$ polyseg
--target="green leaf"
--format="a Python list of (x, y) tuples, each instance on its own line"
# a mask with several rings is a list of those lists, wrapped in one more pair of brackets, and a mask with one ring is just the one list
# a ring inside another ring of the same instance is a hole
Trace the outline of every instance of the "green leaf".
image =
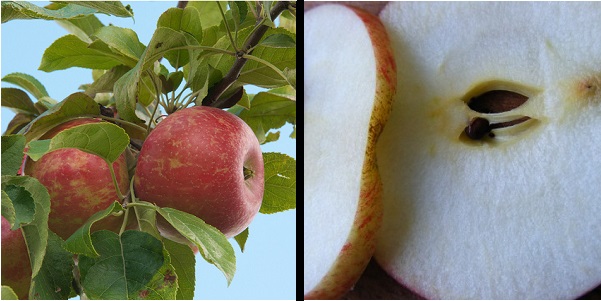
[(267, 18), (267, 19), (271, 20), (271, 18), (270, 13), (273, 1), (263, 1), (262, 6), (263, 7), (262, 12), (263, 17)]
[(259, 212), (266, 214), (270, 214), (296, 208), (296, 161), (292, 158), (284, 154), (276, 153), (264, 153), (263, 156), (265, 168), (265, 184), (263, 201)]
[(132, 30), (128, 28), (123, 28), (115, 26), (108, 26), (100, 28), (100, 29), (93, 35), (108, 45), (111, 49), (136, 61), (140, 58), (144, 51), (145, 47), (139, 40), (137, 34)]
[[(197, 9), (191, 6), (187, 6), (185, 9), (171, 8), (162, 14), (157, 22), (157, 27), (166, 27), (184, 33), (191, 35), (199, 44), (202, 40), (203, 31), (201, 24), (200, 15)], [(175, 68), (186, 65), (189, 61), (189, 52), (186, 50), (181, 50), (168, 53), (164, 56)]]
[(206, 261), (214, 265), (223, 272), (229, 285), (235, 273), (235, 254), (231, 245), (225, 236), (217, 229), (207, 224), (199, 218), (193, 215), (171, 208), (158, 208), (157, 212), (164, 218), (181, 234), (193, 243), (199, 248), (200, 253)]
[(178, 277), (178, 284), (179, 288), (177, 292), (177, 300), (190, 300), (194, 299), (195, 280), (195, 269), (196, 263), (194, 254), (189, 245), (180, 244), (165, 238), (164, 243), (165, 247), (169, 253), (171, 258), (171, 263), (173, 266)]
[(35, 162), (46, 153), (63, 148), (76, 148), (83, 151), (100, 157), (110, 164), (116, 161), (123, 152), (129, 143), (129, 138), (124, 129), (114, 124), (106, 122), (86, 124), (76, 126), (62, 131), (49, 140), (43, 140), (33, 141), (29, 143), (29, 149), (27, 153)]
[(285, 34), (272, 34), (261, 41), (260, 45), (267, 47), (280, 48), (294, 48), (296, 47), (296, 43), (294, 39), (289, 35)]
[(7, 300), (18, 300), (18, 298), (13, 290), (13, 289), (8, 286), (2, 285), (1, 288), (1, 295), (0, 299)]
[(144, 203), (150, 206), (134, 206), (134, 208), (138, 224), (139, 230), (148, 233), (152, 235), (158, 239), (162, 239), (156, 225), (156, 209), (150, 208), (155, 206), (150, 203), (141, 201), (136, 201), (136, 203)]
[(218, 70), (214, 68), (210, 65), (206, 65), (201, 68), (197, 69), (197, 72), (191, 80), (191, 87), (193, 92), (198, 92), (198, 95), (195, 101), (196, 105), (201, 105), (203, 100), (208, 94), (209, 88), (217, 82), (223, 78), (222, 73)]
[(2, 78), (2, 81), (11, 83), (16, 85), (24, 89), (28, 92), (32, 94), (37, 100), (45, 96), (49, 96), (45, 88), (37, 79), (30, 75), (22, 73), (10, 73)]
[(175, 300), (179, 289), (179, 275), (177, 274), (173, 265), (169, 264), (170, 256), (168, 252), (164, 250), (165, 263), (147, 284), (145, 288), (139, 290), (135, 296), (131, 296), (130, 298), (134, 299), (163, 300)]
[(34, 115), (38, 114), (38, 110), (37, 110), (29, 96), (24, 91), (17, 88), (1, 88), (2, 106), (12, 109), (15, 113), (21, 113), (30, 115)]
[[(88, 45), (88, 48), (99, 51), (100, 53), (104, 53), (107, 56), (112, 57), (121, 62), (121, 64), (131, 67), (134, 67), (137, 63), (138, 60), (127, 56), (121, 53), (115, 49), (111, 47), (103, 41), (98, 38)], [(100, 67), (96, 69), (101, 69)]]
[(53, 300), (68, 299), (71, 291), (73, 276), (73, 268), (74, 266), (73, 255), (63, 249), (63, 240), (55, 233), (49, 231), (47, 250), (40, 270), (36, 277), (33, 278), (31, 291), (33, 295), (38, 299)]
[(3, 23), (16, 19), (44, 19), (48, 20), (67, 19), (82, 17), (96, 13), (97, 10), (73, 4), (67, 5), (59, 9), (53, 10), (40, 7), (24, 1), (12, 2), (14, 1), (2, 1), (2, 23)]
[(75, 35), (83, 41), (87, 43), (91, 43), (93, 41), (92, 36), (96, 31), (104, 26), (100, 20), (94, 15), (90, 15), (85, 17), (76, 19), (62, 20), (55, 20), (58, 24), (72, 34)]
[(227, 3), (223, 1), (219, 2), (209, 1), (190, 1), (187, 6), (193, 7), (197, 9), (200, 14), (200, 18), (202, 26), (202, 28), (207, 28), (215, 25), (219, 25), (222, 19), (219, 9), (217, 5), (221, 6), (224, 11), (226, 10)]
[(242, 252), (244, 252), (244, 247), (249, 235), (249, 228), (246, 228), (244, 231), (234, 237), (234, 238), (239, 245), (241, 249)]
[(49, 109), (53, 108), (54, 106), (58, 104), (59, 103), (55, 100), (49, 97), (43, 97), (37, 100), (39, 101), (35, 103), (35, 105), (39, 112), (42, 113)]
[(132, 61), (130, 58), (122, 57), (113, 54), (106, 44), (101, 41), (95, 41), (91, 44), (86, 43), (74, 35), (67, 35), (58, 39), (49, 46), (44, 52), (39, 69), (48, 72), (65, 69), (73, 67), (80, 67), (94, 69), (108, 69), (121, 64), (131, 65)]
[(171, 73), (165, 78), (165, 77), (161, 75), (160, 77), (162, 84), (162, 93), (166, 94), (166, 93), (174, 91), (179, 87), (183, 79), (184, 75), (185, 74), (181, 71), (178, 71)]
[(296, 123), (296, 102), (288, 98), (267, 92), (260, 92), (251, 99), (251, 110), (243, 110), (237, 115), (242, 119), (252, 128), (260, 143), (264, 143), (266, 139), (265, 133), (272, 129), (277, 129), (285, 125), (286, 122), (292, 123)]
[(7, 127), (7, 129), (4, 134), (7, 135), (15, 134), (28, 124), (33, 120), (35, 116), (29, 114), (17, 113), (9, 123)]
[[(156, 29), (148, 46), (135, 67), (123, 76), (115, 83), (114, 90), (117, 108), (121, 118), (128, 121), (135, 122), (141, 121), (135, 114), (136, 103), (139, 101), (146, 105), (150, 103), (143, 100), (142, 95), (146, 88), (142, 83), (142, 75), (150, 71), (153, 75), (154, 62), (172, 48), (179, 47), (187, 45), (187, 39), (183, 34), (170, 28), (160, 27)], [(150, 82), (152, 88), (152, 81), (150, 81)]]
[(95, 97), (96, 93), (113, 92), (114, 84), (127, 72), (132, 69), (123, 65), (119, 65), (114, 67), (107, 72), (103, 74), (90, 85), (86, 89), (84, 93), (91, 97)]
[(25, 241), (29, 252), (29, 256), (32, 269), (32, 277), (35, 277), (40, 270), (46, 250), (48, 235), (48, 217), (50, 210), (50, 197), (46, 188), (37, 179), (26, 176), (2, 176), (2, 190), (9, 186), (14, 186), (23, 187), (31, 196), (34, 201), (35, 211), (32, 222), (21, 226)]
[(92, 69), (92, 75), (93, 81), (97, 81), (100, 77), (106, 73), (107, 73), (107, 70), (94, 69), (93, 71)]
[[(270, 63), (280, 70), (287, 68), (296, 68), (296, 48), (279, 48), (267, 47), (260, 44), (268, 35), (281, 34), (289, 35), (292, 39), (296, 39), (294, 35), (281, 28), (274, 29), (269, 28), (259, 42), (258, 46), (252, 51), (252, 55)], [(271, 68), (261, 63), (252, 60), (248, 60), (242, 69), (237, 81), (243, 84), (248, 84), (255, 85), (266, 88), (274, 88), (289, 84), (278, 73)], [(218, 54), (207, 57), (204, 57), (201, 64), (210, 64), (221, 71), (223, 74), (227, 74), (234, 62), (235, 58), (226, 54)], [(233, 51), (228, 36), (222, 36), (216, 43), (214, 47)], [(239, 31), (238, 36), (238, 41), (244, 41), (253, 31), (252, 26)]]
[(113, 213), (118, 212), (123, 210), (123, 207), (117, 202), (115, 202), (106, 209), (98, 212), (93, 215), (75, 232), (67, 239), (64, 245), (64, 249), (74, 254), (82, 254), (91, 257), (97, 257), (99, 255), (94, 246), (90, 232), (92, 225), (96, 222), (109, 216)]
[(25, 147), (26, 140), (23, 135), (10, 135), (6, 136), (1, 136), (1, 175), (16, 175), (23, 162), (23, 151)]
[[(223, 36), (227, 34), (227, 30), (226, 23), (230, 30), (235, 30), (237, 27), (237, 31), (247, 28), (256, 26), (257, 21), (251, 11), (245, 11), (245, 15), (235, 16), (235, 10), (230, 10), (225, 12), (225, 20), (222, 19), (219, 26), (219, 37)], [(239, 46), (241, 45), (243, 40), (238, 39)], [(240, 3), (239, 1), (235, 1), (236, 3)], [(241, 13), (240, 11), (237, 13)]]
[(6, 218), (9, 223), (10, 223), (11, 229), (14, 227), (16, 219), (16, 215), (14, 207), (9, 195), (3, 190), (1, 192), (1, 213), (4, 218)]
[[(296, 48), (279, 48), (267, 47), (261, 44), (263, 40), (272, 35), (279, 34), (287, 35), (293, 40), (295, 40), (295, 35), (281, 28), (273, 29), (271, 27), (260, 41), (258, 46), (253, 50), (252, 55), (270, 63), (280, 70), (288, 69), (296, 69)], [(243, 83), (257, 85), (266, 88), (276, 88), (287, 84), (286, 80), (282, 79), (278, 73), (269, 67), (256, 61), (248, 60), (241, 72), (238, 81)]]
[(89, 115), (99, 115), (100, 113), (98, 104), (91, 98), (85, 94), (80, 92), (78, 92), (70, 95), (64, 100), (39, 116), (20, 132), (24, 132), (28, 142), (42, 136), (45, 132), (54, 127), (65, 122), (80, 116)]
[(286, 76), (286, 78), (289, 84), (295, 89), (296, 89), (296, 69), (292, 69), (286, 68), (283, 71), (283, 72)]
[(290, 32), (295, 34), (296, 32), (296, 18), (295, 18), (290, 11), (286, 10), (280, 15), (279, 20), (279, 27), (280, 27), (284, 28)]
[(296, 90), (292, 87), (288, 85), (287, 86), (283, 86), (278, 88), (268, 90), (269, 93), (285, 97), (286, 98), (296, 101)]
[(203, 39), (201, 43), (202, 46), (214, 46), (218, 40), (218, 39), (222, 37), (222, 34), (225, 34), (225, 32), (221, 32), (219, 25), (215, 25), (210, 27), (203, 30)]
[[(91, 299), (111, 299), (115, 300), (142, 299), (149, 297), (152, 292), (160, 289), (156, 282), (151, 286), (147, 286), (165, 265), (169, 265), (169, 258), (164, 255), (162, 242), (145, 232), (129, 230), (124, 232), (121, 236), (108, 230), (101, 230), (92, 234), (92, 240), (100, 256), (93, 258), (84, 255), (80, 256), (79, 264), (81, 276), (81, 283), (85, 294)], [(177, 278), (173, 272), (167, 273), (168, 268), (164, 268), (161, 276), (165, 281), (159, 282), (164, 286), (174, 287)], [(175, 295), (175, 289), (172, 294)]]
[(265, 141), (262, 143), (267, 143), (276, 141), (278, 140), (280, 136), (280, 132), (278, 131), (276, 132), (271, 132), (267, 133)]
[(248, 13), (248, 6), (246, 2), (240, 1), (228, 1), (232, 15), (233, 19), (236, 23), (237, 27), (244, 22)]
[(250, 99), (247, 94), (245, 89), (244, 88), (242, 98), (238, 101), (237, 105), (241, 106), (246, 109), (249, 110), (250, 110), (251, 105), (250, 103)]
[(19, 228), (23, 224), (27, 224), (32, 222), (34, 217), (35, 211), (35, 205), (34, 200), (31, 193), (24, 187), (16, 185), (3, 185), (2, 191), (6, 194), (14, 209), (15, 217), (14, 223), (11, 230), (15, 230)]
[(121, 17), (133, 17), (133, 11), (129, 5), (123, 6), (121, 2), (117, 1), (78, 1), (73, 3), (77, 5), (95, 9), (99, 13)]

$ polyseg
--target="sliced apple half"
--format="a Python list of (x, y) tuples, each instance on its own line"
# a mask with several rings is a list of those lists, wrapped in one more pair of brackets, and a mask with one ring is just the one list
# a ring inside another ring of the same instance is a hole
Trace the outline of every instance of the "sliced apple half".
[(390, 35), (398, 68), (398, 92), (391, 116), (378, 144), (377, 152), (383, 184), (384, 220), (375, 255), (377, 262), (395, 279), (426, 298), (443, 299), (563, 299), (580, 296), (601, 282), (601, 3), (516, 3), (429, 3), (389, 3), (380, 16)]
[(322, 5), (306, 13), (304, 66), (305, 98), (304, 110), (305, 126), (304, 205), (304, 299), (338, 298), (351, 288), (365, 268), (375, 249), (375, 237), (381, 223), (382, 209), (380, 196), (381, 184), (377, 170), (375, 154), (375, 144), (389, 115), (396, 82), (396, 70), (386, 31), (377, 17), (358, 9), (341, 5)]

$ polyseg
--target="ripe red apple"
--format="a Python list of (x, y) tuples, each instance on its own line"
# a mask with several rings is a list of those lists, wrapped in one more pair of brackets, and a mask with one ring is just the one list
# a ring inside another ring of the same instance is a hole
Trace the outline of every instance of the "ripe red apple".
[(7, 285), (11, 287), (20, 299), (27, 299), (31, 281), (31, 275), (32, 273), (27, 248), (20, 229), (11, 231), (9, 222), (3, 217), (1, 217), (2, 246), (1, 250), (2, 262), (2, 280), (1, 278), (2, 285)]
[[(49, 217), (49, 228), (65, 240), (78, 229), (90, 217), (95, 213), (106, 208), (115, 201), (119, 201), (110, 173), (107, 163), (100, 157), (72, 148), (55, 150), (45, 155), (36, 162), (28, 158), (26, 165), (26, 174), (36, 178), (47, 188), (51, 198), (51, 211)], [(124, 154), (122, 154), (113, 166), (121, 192), (126, 193), (129, 186), (128, 172)], [(62, 124), (43, 135), (40, 139), (50, 139), (61, 131), (78, 125), (101, 122), (95, 119), (77, 119)], [(122, 219), (111, 216), (94, 224), (93, 230), (102, 229), (118, 230)]]
[(228, 237), (234, 236), (242, 231), (249, 225), (261, 206), (264, 186), (264, 169), (262, 155), (258, 140), (248, 125), (235, 115), (220, 109), (208, 107), (191, 107), (174, 113), (161, 122), (151, 133), (146, 140), (139, 155), (136, 170), (134, 184), (137, 197), (162, 207), (169, 207), (193, 214), (217, 228)]

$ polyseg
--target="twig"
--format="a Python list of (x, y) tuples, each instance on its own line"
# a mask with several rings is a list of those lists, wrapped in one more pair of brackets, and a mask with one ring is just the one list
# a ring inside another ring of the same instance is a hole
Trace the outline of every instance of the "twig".
[[(240, 74), (241, 70), (244, 66), (247, 60), (243, 55), (252, 53), (249, 49), (253, 49), (259, 42), (270, 26), (265, 25), (261, 25), (258, 29), (251, 34), (240, 52), (236, 54), (236, 59), (232, 67), (222, 80), (216, 84), (213, 88), (210, 89), (209, 93), (202, 103), (207, 106), (220, 107), (223, 101), (219, 99), (224, 92), (236, 81)], [(274, 5), (270, 13), (270, 15), (272, 20), (276, 18), (285, 10), (289, 8), (290, 2), (288, 1), (281, 1)]]
[(186, 7), (188, 3), (188, 1), (178, 1), (177, 8), (181, 8), (182, 9)]

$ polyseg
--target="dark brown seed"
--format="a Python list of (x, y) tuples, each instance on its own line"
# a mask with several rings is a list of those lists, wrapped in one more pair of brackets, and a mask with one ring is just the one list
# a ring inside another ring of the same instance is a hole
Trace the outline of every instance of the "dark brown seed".
[(471, 139), (475, 140), (479, 140), (483, 138), (486, 134), (490, 132), (490, 124), (488, 120), (484, 118), (478, 117), (474, 117), (470, 122), (464, 131), (467, 136)]
[(482, 113), (499, 113), (512, 110), (520, 106), (528, 100), (528, 97), (515, 92), (503, 90), (492, 90), (475, 97), (473, 97), (469, 100), (468, 105), (472, 110)]

